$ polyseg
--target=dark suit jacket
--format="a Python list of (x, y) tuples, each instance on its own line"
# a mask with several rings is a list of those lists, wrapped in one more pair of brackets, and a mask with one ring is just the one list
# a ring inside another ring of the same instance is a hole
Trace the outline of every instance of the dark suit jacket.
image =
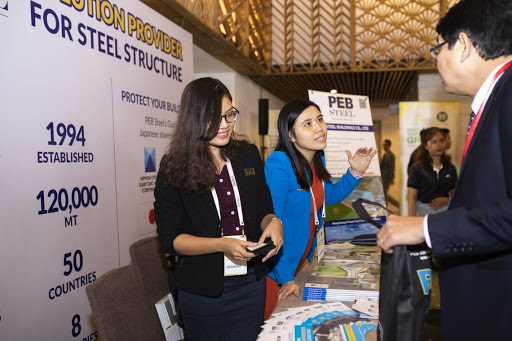
[[(213, 198), (210, 192), (204, 195), (193, 193), (186, 193), (175, 188), (164, 187), (162, 172), (158, 174), (155, 190), (155, 213), (157, 228), (164, 252), (179, 256), (174, 275), (175, 284), (178, 289), (195, 294), (213, 297), (220, 296), (224, 288), (224, 253), (216, 253), (197, 256), (182, 256), (173, 247), (174, 238), (183, 233), (201, 237), (220, 238), (221, 234), (220, 222)], [(261, 235), (260, 223), (267, 214), (273, 213), (273, 206), (269, 190), (265, 180), (263, 165), (256, 146), (245, 143), (235, 158), (231, 159), (241, 198), (246, 232), (248, 240), (257, 241)], [(264, 274), (265, 270), (260, 257), (253, 260), (257, 279)]]
[(390, 151), (389, 151), (384, 154), (380, 163), (381, 173), (381, 177), (383, 182), (389, 182), (394, 179), (395, 175), (395, 158), (394, 154)]
[(429, 231), (435, 257), (444, 258), (440, 272), (441, 308), (445, 340), (512, 340), (510, 328), (512, 321), (512, 68), (509, 68), (496, 85), (487, 102), (466, 155), (448, 212), (428, 216)]

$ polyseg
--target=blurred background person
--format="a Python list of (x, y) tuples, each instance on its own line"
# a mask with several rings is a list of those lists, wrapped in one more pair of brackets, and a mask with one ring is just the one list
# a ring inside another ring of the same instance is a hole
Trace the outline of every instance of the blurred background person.
[(423, 148), (421, 144), (421, 141), (423, 133), (427, 130), (426, 129), (422, 129), (420, 132), (420, 145), (411, 153), (407, 168), (407, 175), (410, 175), (410, 171), (413, 164), (418, 161), (420, 160), (420, 155), (421, 151)]
[(408, 190), (408, 207), (410, 216), (423, 216), (427, 214), (441, 212), (447, 210), (449, 201), (457, 180), (457, 174), (455, 166), (450, 162), (448, 156), (445, 154), (446, 146), (443, 130), (433, 127), (425, 130), (421, 135), (421, 142), (419, 156), (419, 160), (412, 165), (407, 184)]
[(451, 147), (452, 143), (451, 139), (450, 130), (447, 128), (441, 128), (442, 131), (444, 135), (445, 139), (446, 146), (446, 150), (449, 150)]
[(384, 153), (380, 162), (381, 175), (384, 193), (386, 200), (387, 201), (398, 208), (399, 208), (399, 202), (388, 193), (390, 186), (394, 184), (395, 172), (395, 155), (391, 152), (390, 148), (392, 144), (390, 140), (386, 139), (383, 144)]

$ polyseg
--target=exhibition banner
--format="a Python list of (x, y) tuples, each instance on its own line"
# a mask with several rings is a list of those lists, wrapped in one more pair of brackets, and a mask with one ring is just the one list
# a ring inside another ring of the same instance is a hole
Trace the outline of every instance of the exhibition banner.
[(0, 340), (93, 340), (97, 338), (85, 287), (107, 271), (130, 263), (128, 247), (139, 239), (156, 234), (152, 210), (153, 190), (159, 160), (165, 152), (179, 106), (179, 99), (184, 86), (193, 79), (192, 36), (138, 1), (88, 0), (23, 1), (1, 0), (0, 5), (0, 43), (2, 47), (0, 58), (0, 178), (1, 248), (0, 315)]
[[(329, 93), (309, 90), (309, 99), (319, 106), (326, 122), (328, 130), (327, 147), (325, 151), (326, 166), (331, 175), (334, 182), (338, 181), (350, 168), (345, 150), (349, 150), (354, 154), (359, 147), (376, 147), (375, 137), (368, 96), (361, 96)], [(352, 240), (358, 236), (377, 233), (377, 228), (360, 219), (352, 207), (352, 202), (360, 198), (366, 199), (386, 205), (380, 173), (378, 158), (374, 157), (362, 181), (352, 193), (343, 201), (335, 205), (326, 205), (326, 242), (340, 242)], [(385, 210), (370, 206), (367, 210), (375, 220), (384, 223), (386, 218)]]
[[(408, 216), (407, 185), (408, 176), (407, 167), (412, 153), (421, 143), (420, 133), (422, 129), (431, 127), (448, 128), (453, 141), (458, 135), (459, 102), (399, 102), (399, 109), (400, 143), (400, 154), (402, 177), (402, 181), (400, 207), (401, 216)], [(446, 153), (452, 156), (458, 155), (457, 147), (457, 143), (452, 143), (451, 147)], [(459, 162), (452, 160), (458, 170)]]

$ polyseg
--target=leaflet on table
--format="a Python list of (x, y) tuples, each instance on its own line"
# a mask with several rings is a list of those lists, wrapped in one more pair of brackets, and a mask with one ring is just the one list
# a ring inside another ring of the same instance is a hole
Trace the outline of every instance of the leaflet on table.
[(366, 336), (369, 332), (377, 329), (377, 324), (374, 322), (370, 322), (358, 321), (353, 323), (340, 326), (342, 335), (344, 340), (366, 341)]
[(380, 263), (373, 260), (344, 260), (337, 259), (333, 260), (322, 260), (314, 267), (312, 272), (306, 280), (306, 287), (319, 287), (333, 289), (355, 289), (378, 290), (379, 286)]
[(342, 303), (336, 302), (337, 303), (317, 304), (303, 307), (291, 308), (284, 312), (272, 314), (271, 318), (264, 322), (263, 329), (258, 338), (258, 340), (265, 340), (296, 341), (295, 325), (299, 325), (322, 314), (336, 311), (343, 312), (347, 315), (359, 315)]
[(379, 291), (365, 290), (358, 290), (336, 289), (331, 289), (309, 288), (304, 288), (303, 297), (303, 301), (317, 301), (340, 302), (353, 302), (359, 296), (364, 296), (368, 299), (377, 300), (379, 299)]
[(305, 288), (335, 289), (340, 290), (379, 290), (379, 278), (369, 279), (345, 278), (330, 278), (318, 276), (312, 276), (306, 281)]
[(365, 297), (362, 299), (356, 299), (355, 303), (352, 305), (352, 309), (357, 311), (368, 315), (373, 316), (373, 318), (378, 318), (379, 314), (379, 305), (378, 301), (370, 299), (369, 299)]
[[(346, 311), (329, 311), (308, 319), (301, 324), (295, 326), (295, 341), (316, 341), (337, 339), (336, 337), (341, 336), (343, 332), (343, 326), (351, 324), (355, 322), (363, 322), (360, 319), (359, 314), (351, 310)], [(366, 320), (365, 322), (372, 324), (376, 323)]]
[(340, 278), (375, 279), (379, 274), (380, 268), (380, 264), (372, 260), (322, 260), (314, 268), (312, 272), (313, 276)]
[(325, 251), (323, 259), (326, 260), (344, 259), (345, 260), (351, 259), (356, 260), (372, 260), (380, 263), (381, 256), (381, 252), (379, 248), (375, 247), (359, 246), (349, 243), (332, 243), (325, 246)]

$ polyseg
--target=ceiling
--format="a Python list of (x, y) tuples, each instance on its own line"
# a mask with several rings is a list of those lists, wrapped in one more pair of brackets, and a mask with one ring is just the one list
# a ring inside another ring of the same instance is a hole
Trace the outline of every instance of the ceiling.
[(428, 50), (436, 40), (435, 24), (457, 0), (202, 0), (142, 0), (142, 1), (192, 34), (194, 44), (221, 62), (208, 62), (204, 52), (199, 49), (194, 50), (195, 57), (203, 61), (195, 63), (196, 72), (217, 72), (225, 70), (225, 65), (250, 78), (285, 101), (297, 98), (307, 98), (307, 90), (329, 91), (334, 89), (341, 93), (368, 95), (373, 105), (385, 105), (402, 101), (417, 100), (417, 77), (420, 72), (437, 70)]
[(254, 81), (277, 95), (285, 101), (297, 98), (308, 98), (307, 90), (328, 91), (335, 90), (339, 93), (368, 96), (372, 105), (386, 105), (403, 101), (413, 101), (418, 99), (417, 83), (418, 71), (385, 71), (383, 72), (367, 72), (333, 73), (305, 74), (265, 76), (250, 76)]

